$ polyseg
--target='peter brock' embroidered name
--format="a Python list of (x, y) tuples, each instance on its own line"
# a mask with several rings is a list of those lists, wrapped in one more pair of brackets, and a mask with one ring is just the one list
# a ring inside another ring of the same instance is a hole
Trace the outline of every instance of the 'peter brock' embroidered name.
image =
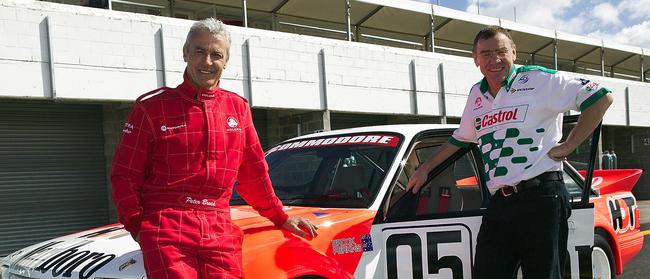
[(381, 145), (395, 147), (399, 141), (398, 137), (390, 135), (352, 135), (348, 136), (344, 136), (325, 138), (313, 139), (293, 142), (279, 145), (269, 150), (266, 154), (276, 151), (291, 149), (334, 145), (355, 144), (362, 144)]
[(486, 128), (510, 123), (521, 122), (525, 121), (528, 105), (522, 105), (520, 106), (499, 108), (479, 116), (475, 117), (475, 127), (478, 132)]
[(198, 200), (188, 196), (189, 197), (186, 197), (185, 203), (195, 205), (201, 205), (213, 207), (216, 207), (216, 201), (207, 199)]

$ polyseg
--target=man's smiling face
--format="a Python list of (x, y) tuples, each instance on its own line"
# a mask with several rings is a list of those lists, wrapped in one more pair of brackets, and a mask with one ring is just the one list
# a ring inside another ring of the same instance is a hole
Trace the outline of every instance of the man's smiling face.
[(216, 88), (223, 71), (226, 68), (229, 56), (228, 50), (229, 48), (227, 40), (221, 36), (217, 36), (205, 30), (200, 30), (193, 34), (187, 46), (183, 51), (183, 55), (184, 59), (187, 64), (187, 71), (189, 78), (194, 86), (200, 89), (205, 89), (212, 90)]
[(499, 85), (505, 80), (513, 67), (516, 56), (516, 51), (511, 40), (505, 35), (501, 33), (498, 33), (491, 38), (478, 40), (476, 47), (472, 53), (475, 63), (479, 68), (481, 72), (485, 77), (488, 83), (492, 87)]

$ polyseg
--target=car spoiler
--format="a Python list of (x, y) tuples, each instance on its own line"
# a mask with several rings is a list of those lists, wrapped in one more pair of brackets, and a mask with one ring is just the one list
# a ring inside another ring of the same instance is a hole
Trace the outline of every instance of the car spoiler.
[[(640, 178), (643, 172), (641, 169), (607, 169), (603, 170), (594, 170), (592, 188), (602, 195), (605, 194), (623, 191), (631, 192)], [(583, 178), (586, 174), (586, 170), (577, 170)]]

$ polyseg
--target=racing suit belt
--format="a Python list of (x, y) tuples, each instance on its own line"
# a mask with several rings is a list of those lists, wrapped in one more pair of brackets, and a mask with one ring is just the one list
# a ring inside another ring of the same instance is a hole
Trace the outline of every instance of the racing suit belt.
[(147, 212), (155, 211), (167, 208), (173, 208), (181, 210), (186, 209), (194, 209), (206, 211), (210, 211), (229, 212), (229, 199), (222, 198), (216, 199), (212, 197), (198, 194), (174, 192), (167, 192), (163, 193), (148, 193), (144, 194), (143, 203), (144, 201), (143, 209)]

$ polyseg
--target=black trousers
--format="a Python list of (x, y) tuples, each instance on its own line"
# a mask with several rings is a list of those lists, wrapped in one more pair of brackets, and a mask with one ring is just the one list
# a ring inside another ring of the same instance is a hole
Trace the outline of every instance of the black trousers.
[(561, 279), (566, 258), (568, 230), (567, 220), (571, 211), (568, 194), (560, 175), (559, 179), (539, 181), (538, 187), (526, 189), (510, 196), (504, 197), (498, 192), (491, 197), (491, 204), (482, 220), (482, 224), (478, 235), (473, 278), (498, 279), (512, 278), (517, 264), (521, 263), (524, 278)]

